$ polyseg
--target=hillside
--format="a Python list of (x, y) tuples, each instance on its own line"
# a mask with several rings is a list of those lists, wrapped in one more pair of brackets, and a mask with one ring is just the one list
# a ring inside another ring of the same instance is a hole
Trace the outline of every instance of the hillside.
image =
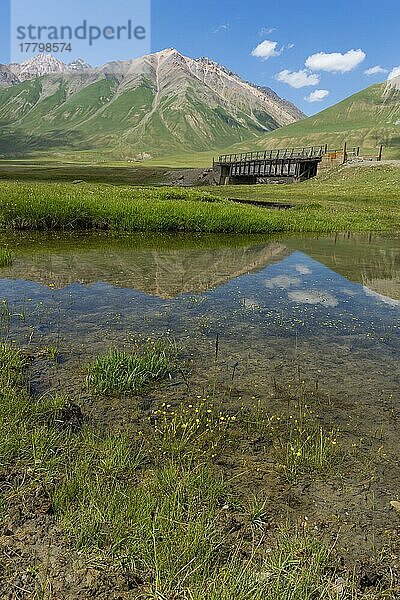
[(221, 148), (237, 143), (252, 143), (262, 134), (305, 117), (294, 105), (278, 97), (272, 90), (255, 86), (244, 81), (237, 75), (207, 58), (190, 59), (172, 48), (134, 60), (110, 63), (98, 68), (92, 68), (80, 61), (67, 65), (49, 56), (39, 56), (21, 65), (10, 65), (3, 67), (2, 84), (0, 91), (0, 154), (4, 158), (28, 156), (34, 153), (58, 153), (59, 157), (78, 152), (125, 160), (149, 157), (185, 151), (198, 152)]
[(400, 158), (400, 86), (398, 81), (394, 79), (387, 83), (373, 85), (355, 94), (318, 114), (262, 136), (254, 143), (234, 146), (234, 149), (275, 148), (294, 146), (328, 144), (330, 148), (337, 149), (342, 147), (346, 140), (350, 146), (361, 146), (366, 153), (374, 152), (378, 145), (385, 144), (385, 155), (389, 158)]

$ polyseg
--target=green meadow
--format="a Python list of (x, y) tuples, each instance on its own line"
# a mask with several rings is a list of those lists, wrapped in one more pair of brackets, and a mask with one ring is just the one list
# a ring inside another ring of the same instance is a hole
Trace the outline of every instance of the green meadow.
[[(0, 228), (5, 230), (89, 230), (174, 232), (247, 233), (361, 231), (398, 231), (400, 224), (400, 206), (399, 202), (400, 170), (397, 166), (380, 165), (372, 167), (341, 167), (329, 171), (312, 180), (300, 184), (185, 188), (103, 184), (54, 182), (29, 182), (3, 179), (0, 186)], [(265, 202), (265, 208), (234, 203), (231, 199), (255, 200)], [(268, 209), (268, 202), (290, 204), (291, 208), (284, 210)]]

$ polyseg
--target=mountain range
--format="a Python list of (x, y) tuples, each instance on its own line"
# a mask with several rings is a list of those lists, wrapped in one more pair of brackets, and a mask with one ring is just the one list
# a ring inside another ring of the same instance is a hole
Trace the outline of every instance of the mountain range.
[(207, 151), (209, 160), (211, 153), (325, 144), (334, 149), (342, 147), (345, 141), (351, 146), (361, 146), (364, 153), (374, 153), (380, 144), (385, 145), (385, 157), (400, 158), (400, 77), (367, 88), (309, 118), (291, 103), (279, 97), (273, 90), (249, 83), (228, 69), (207, 58), (190, 59), (174, 49), (168, 49), (133, 60), (112, 62), (93, 68), (81, 58), (66, 64), (51, 55), (41, 54), (20, 64), (0, 65), (0, 158), (38, 155), (94, 160), (100, 159), (139, 160), (173, 155), (186, 156)]
[(281, 98), (269, 88), (259, 87), (245, 81), (224, 67), (207, 58), (192, 59), (184, 56), (174, 49), (169, 49), (133, 60), (112, 62), (100, 67), (92, 68), (83, 59), (67, 64), (50, 55), (38, 55), (22, 64), (0, 65), (0, 153), (3, 157), (18, 156), (34, 152), (65, 151), (96, 152), (122, 159), (133, 159), (177, 152), (221, 149), (236, 143), (250, 143), (266, 133), (304, 118), (304, 114), (291, 103)]

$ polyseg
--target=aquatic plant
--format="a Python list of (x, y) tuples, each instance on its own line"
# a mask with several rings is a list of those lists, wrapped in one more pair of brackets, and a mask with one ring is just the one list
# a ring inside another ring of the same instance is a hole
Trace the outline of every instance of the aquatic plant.
[(152, 382), (162, 379), (170, 373), (173, 368), (177, 350), (175, 344), (169, 341), (150, 342), (132, 353), (116, 349), (112, 349), (106, 354), (97, 358), (89, 367), (86, 381), (89, 388), (105, 394), (130, 392), (139, 393)]
[(237, 420), (236, 416), (216, 408), (210, 397), (200, 398), (188, 403), (182, 403), (178, 408), (164, 402), (160, 408), (155, 410), (150, 418), (158, 441), (158, 445), (166, 455), (177, 458), (191, 457), (195, 454), (206, 454), (213, 457), (217, 449), (221, 447), (228, 430)]
[(289, 416), (282, 418), (278, 418), (278, 431), (281, 430), (280, 454), (282, 458), (281, 466), (285, 477), (289, 482), (297, 482), (300, 477), (308, 473), (324, 472), (333, 465), (338, 456), (337, 436), (338, 432), (334, 430), (327, 431), (317, 422), (313, 409), (300, 401), (296, 410)]
[(49, 346), (48, 346), (44, 349), (48, 359), (56, 363), (58, 362), (59, 356), (59, 350), (57, 346), (51, 345)]

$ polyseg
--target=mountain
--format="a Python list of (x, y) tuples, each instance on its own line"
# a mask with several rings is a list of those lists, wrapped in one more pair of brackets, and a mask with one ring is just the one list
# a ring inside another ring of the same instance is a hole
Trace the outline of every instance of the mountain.
[(79, 71), (84, 71), (93, 68), (87, 62), (82, 59), (76, 59), (76, 60), (68, 64), (67, 66), (69, 70), (74, 72)]
[(230, 151), (253, 149), (278, 148), (326, 144), (333, 149), (341, 149), (346, 140), (351, 148), (360, 146), (365, 153), (375, 153), (378, 145), (383, 144), (386, 148), (385, 153), (387, 157), (400, 158), (400, 76), (385, 83), (373, 85), (355, 94), (333, 106), (315, 115), (284, 127), (276, 131), (261, 136), (254, 142), (248, 145), (234, 146)]
[(37, 77), (51, 73), (60, 73), (68, 71), (67, 65), (51, 55), (41, 54), (35, 56), (32, 58), (21, 63), (11, 63), (8, 67), (18, 80), (20, 82), (36, 78)]
[(41, 76), (52, 74), (84, 71), (87, 69), (91, 69), (91, 66), (82, 59), (78, 59), (68, 64), (66, 64), (49, 54), (40, 54), (21, 63), (13, 63), (5, 67), (14, 75), (14, 81), (11, 81), (9, 85), (14, 85), (21, 82), (34, 79)]
[(21, 82), (0, 90), (0, 122), (2, 126), (0, 137), (0, 153), (7, 156), (28, 154), (33, 151), (59, 150), (69, 152), (87, 150), (121, 158), (133, 158), (139, 155), (159, 155), (176, 152), (212, 150), (236, 143), (256, 140), (260, 135), (303, 118), (303, 114), (292, 104), (276, 95), (272, 90), (255, 86), (243, 80), (237, 75), (207, 58), (192, 59), (184, 56), (173, 48), (132, 60), (112, 62), (97, 68), (90, 68), (83, 60), (67, 65), (49, 55), (40, 55), (19, 65), (10, 65), (9, 70)]
[(9, 68), (8, 66), (0, 64), (0, 88), (2, 88), (18, 84), (19, 83), (19, 79), (15, 75)]

